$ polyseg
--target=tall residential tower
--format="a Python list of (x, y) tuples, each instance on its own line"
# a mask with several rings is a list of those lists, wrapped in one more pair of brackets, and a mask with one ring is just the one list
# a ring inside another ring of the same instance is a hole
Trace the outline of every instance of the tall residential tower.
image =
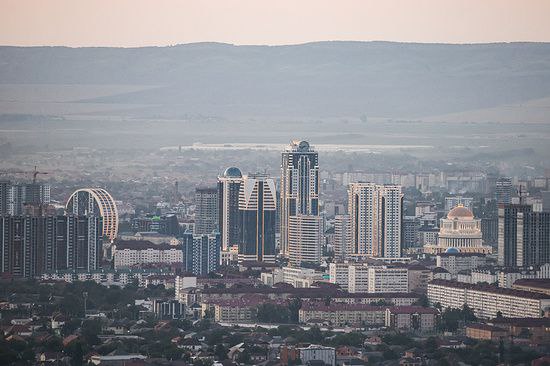
[[(280, 217), (280, 244), (281, 254), (287, 256), (297, 255), (301, 258), (309, 258), (309, 260), (318, 261), (321, 256), (303, 256), (295, 251), (305, 250), (310, 253), (320, 253), (320, 248), (313, 248), (321, 245), (320, 241), (316, 243), (313, 236), (317, 236), (311, 228), (312, 223), (320, 221), (314, 217), (319, 217), (319, 174), (318, 153), (311, 148), (307, 141), (293, 141), (282, 154), (280, 193), (281, 210)], [(291, 237), (295, 238), (310, 232), (311, 236), (298, 247), (291, 248)], [(308, 227), (296, 228), (299, 223), (303, 223)], [(293, 220), (291, 226), (291, 217), (301, 216), (300, 219)], [(298, 230), (300, 234), (288, 232), (292, 229)], [(314, 216), (309, 218), (306, 216)]]
[(401, 186), (395, 185), (382, 185), (360, 182), (350, 184), (348, 191), (350, 223), (351, 248), (355, 254), (362, 254), (376, 257), (397, 258), (401, 256), (402, 224), (402, 202), (403, 196)]

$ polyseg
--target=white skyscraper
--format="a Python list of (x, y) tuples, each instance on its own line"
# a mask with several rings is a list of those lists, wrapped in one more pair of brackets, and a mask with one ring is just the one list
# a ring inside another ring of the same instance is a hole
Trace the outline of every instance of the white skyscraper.
[(360, 182), (350, 184), (348, 191), (350, 223), (351, 248), (355, 254), (364, 254), (376, 257), (397, 258), (401, 256), (401, 240), (402, 200), (403, 196), (401, 186), (395, 185), (382, 185)]
[[(318, 153), (312, 149), (307, 141), (293, 141), (282, 154), (280, 198), (281, 202), (280, 219), (280, 244), (281, 254), (286, 255), (290, 255), (289, 250), (289, 229), (290, 217), (299, 215), (319, 217), (319, 176)], [(301, 222), (311, 222), (316, 221), (316, 219), (300, 219)], [(317, 243), (320, 247), (321, 242)]]
[(349, 254), (353, 254), (354, 253), (351, 246), (350, 229), (350, 215), (336, 215), (334, 225), (334, 255), (336, 260), (345, 260)]
[(288, 232), (289, 260), (291, 266), (298, 267), (303, 263), (319, 263), (321, 258), (321, 245), (323, 232), (322, 217), (309, 215), (297, 215), (289, 217)]

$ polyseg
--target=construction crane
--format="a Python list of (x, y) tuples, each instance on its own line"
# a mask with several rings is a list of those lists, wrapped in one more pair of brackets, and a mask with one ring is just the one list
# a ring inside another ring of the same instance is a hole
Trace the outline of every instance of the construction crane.
[(20, 174), (32, 174), (33, 178), (33, 184), (35, 184), (37, 179), (37, 176), (40, 174), (44, 175), (49, 174), (48, 172), (44, 172), (40, 171), (37, 170), (37, 166), (35, 166), (34, 169), (34, 171), (8, 171), (10, 170), (4, 171), (0, 171), (0, 175)]
[(37, 166), (35, 166), (34, 169), (33, 173), (32, 171), (33, 177), (33, 184), (37, 183), (36, 182), (37, 175), (40, 174), (46, 175), (50, 173), (46, 172), (42, 172), (37, 170)]

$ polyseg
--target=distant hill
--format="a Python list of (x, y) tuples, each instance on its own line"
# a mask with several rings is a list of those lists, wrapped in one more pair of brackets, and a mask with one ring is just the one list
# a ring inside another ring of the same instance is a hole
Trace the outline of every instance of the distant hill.
[(215, 43), (202, 43), (163, 47), (126, 48), (6, 47), (0, 47), (0, 84), (140, 85), (152, 87), (136, 90), (131, 88), (107, 95), (77, 100), (80, 102), (146, 106), (140, 110), (147, 114), (180, 115), (184, 113), (200, 113), (208, 115), (267, 116), (354, 116), (412, 118), (496, 107), (550, 97), (550, 43), (522, 43), (459, 45), (433, 44), (411, 44), (384, 42), (320, 42), (290, 46), (237, 46)]

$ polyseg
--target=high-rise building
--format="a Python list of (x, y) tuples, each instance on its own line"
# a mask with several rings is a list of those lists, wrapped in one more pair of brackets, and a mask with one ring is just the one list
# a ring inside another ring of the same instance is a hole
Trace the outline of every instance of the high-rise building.
[(217, 188), (197, 188), (195, 191), (195, 206), (196, 204), (195, 218), (194, 235), (200, 235), (209, 234), (218, 229), (218, 193)]
[(289, 217), (288, 226), (288, 240), (289, 264), (293, 267), (299, 267), (303, 264), (308, 263), (318, 264), (321, 259), (321, 245), (323, 238), (323, 222), (321, 216), (305, 215), (298, 214)]
[(517, 265), (517, 248), (518, 226), (518, 214), (523, 214), (532, 212), (532, 207), (528, 205), (506, 204), (500, 204), (498, 210), (498, 263), (500, 266), (513, 267)]
[(243, 177), (243, 181), (240, 188), (239, 197), (239, 210), (241, 225), (242, 237), (239, 243), (239, 261), (246, 260), (272, 262), (275, 260), (275, 249), (276, 201), (275, 184), (273, 180), (264, 175), (257, 174)]
[(289, 255), (289, 225), (290, 217), (298, 215), (304, 215), (319, 216), (319, 176), (318, 153), (312, 149), (307, 141), (293, 141), (285, 150), (282, 154), (280, 191), (280, 244), (281, 254), (285, 255)]
[(523, 204), (512, 204), (508, 205), (499, 205), (499, 216), (498, 259), (498, 265), (516, 267), (543, 265), (541, 264), (550, 263), (550, 212), (544, 212), (533, 211), (532, 206)]
[(458, 206), (462, 206), (467, 208), (471, 210), (473, 209), (473, 198), (471, 197), (456, 196), (453, 196), (449, 197), (445, 197), (445, 211), (448, 212), (452, 210), (454, 208)]
[(496, 180), (495, 187), (495, 197), (498, 204), (510, 204), (512, 199), (513, 191), (512, 179), (505, 177), (501, 177)]
[(222, 250), (227, 250), (227, 248), (238, 244), (241, 236), (241, 229), (239, 217), (239, 194), (242, 181), (242, 173), (237, 167), (231, 167), (226, 169), (223, 175), (218, 178), (218, 190), (219, 218), (218, 223), (221, 236)]
[(0, 218), (0, 250), (2, 257), (1, 272), (6, 272), (18, 277), (30, 278), (50, 270), (63, 270), (67, 269), (88, 271), (98, 269), (102, 258), (102, 251), (101, 218), (94, 216), (70, 216), (4, 216)]
[(105, 189), (99, 188), (87, 188), (83, 189), (79, 189), (72, 194), (68, 200), (66, 206), (67, 214), (79, 216), (97, 216), (102, 218), (102, 228), (101, 235), (108, 238), (111, 242), (116, 238), (118, 231), (118, 213), (116, 204), (112, 197)]
[(402, 222), (402, 226), (403, 238), (402, 236), (403, 249), (418, 247), (418, 233), (420, 226), (420, 220), (415, 216), (405, 216)]
[(402, 226), (402, 206), (403, 196), (400, 185), (380, 185), (372, 183), (359, 182), (350, 184), (348, 191), (348, 206), (350, 218), (351, 236), (351, 246), (355, 254), (362, 254), (377, 257), (397, 258), (401, 256)]
[(9, 210), (11, 197), (11, 182), (8, 180), (0, 180), (0, 216), (6, 215), (10, 214)]
[(183, 270), (194, 274), (198, 276), (204, 276), (218, 269), (220, 262), (221, 241), (219, 232), (214, 232), (208, 235), (194, 235), (190, 232), (184, 233), (182, 246), (183, 254)]
[(334, 222), (334, 255), (336, 260), (346, 260), (350, 254), (354, 254), (351, 246), (350, 229), (350, 215), (336, 215)]
[(40, 206), (50, 204), (50, 185), (44, 183), (12, 184), (9, 180), (0, 181), (0, 215), (25, 215), (25, 205)]

